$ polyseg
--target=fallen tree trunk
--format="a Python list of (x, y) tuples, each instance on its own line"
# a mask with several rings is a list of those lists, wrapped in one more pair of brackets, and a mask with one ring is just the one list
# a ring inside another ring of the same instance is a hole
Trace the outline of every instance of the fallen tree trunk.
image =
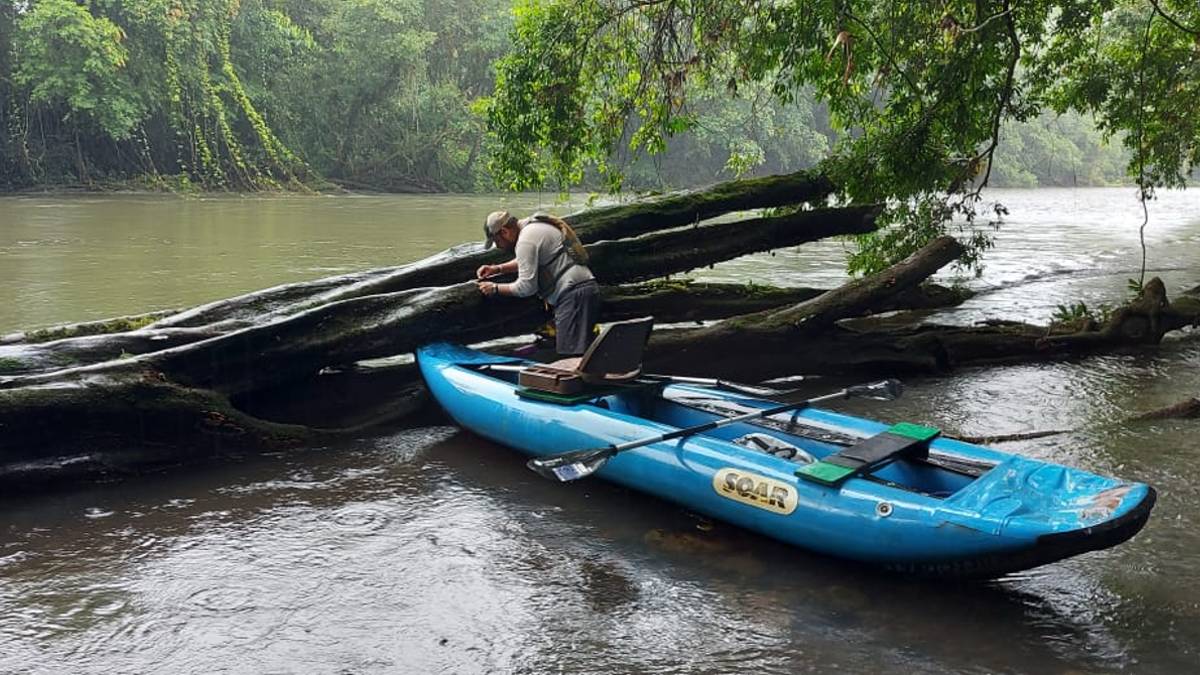
[[(651, 342), (650, 364), (657, 370), (721, 377), (770, 377), (788, 374), (907, 373), (935, 374), (966, 366), (1054, 360), (1157, 343), (1167, 332), (1200, 325), (1200, 299), (1188, 296), (1167, 303), (1159, 279), (1148, 281), (1143, 296), (1117, 311), (1106, 324), (1050, 327), (1014, 322), (994, 322), (977, 326), (950, 326), (926, 323), (904, 326), (862, 318), (847, 325), (833, 325), (797, 340), (786, 325), (756, 330), (753, 324), (740, 331), (703, 329), (660, 338)], [(783, 316), (793, 311), (761, 313), (760, 316)], [(677, 353), (691, 348), (690, 358)], [(737, 317), (734, 322), (748, 321), (748, 317)]]
[(642, 236), (634, 239), (601, 242), (587, 247), (591, 260), (590, 265), (598, 277), (608, 283), (625, 283), (685, 272), (748, 254), (773, 250), (841, 235), (866, 233), (874, 231), (880, 208), (875, 206), (803, 211), (788, 215), (716, 224)]
[[(600, 279), (611, 284), (655, 278), (713, 264), (751, 253), (786, 247), (839, 235), (867, 233), (875, 229), (880, 206), (870, 205), (803, 211), (787, 215), (696, 226), (682, 230), (642, 233), (645, 227), (629, 228), (622, 233), (626, 238), (595, 241), (591, 230), (583, 229), (580, 236), (588, 245), (590, 265)], [(416, 288), (450, 285), (473, 277), (480, 264), (501, 262), (507, 254), (492, 252), (463, 256), (449, 254), (424, 264), (409, 266), (386, 275), (333, 289), (300, 303), (294, 303), (276, 310), (274, 314), (289, 314), (315, 306), (362, 296), (394, 292)], [(655, 230), (673, 228), (686, 223), (675, 219), (662, 219)]]
[(179, 313), (178, 309), (151, 312), (137, 315), (118, 317), (103, 320), (59, 325), (31, 331), (21, 332), (0, 336), (0, 345), (14, 345), (46, 342), (84, 336), (112, 334), (137, 330), (172, 315)]
[(807, 365), (823, 363), (828, 353), (811, 347), (810, 342), (826, 331), (838, 320), (861, 314), (870, 308), (913, 288), (942, 267), (962, 255), (962, 246), (951, 237), (942, 237), (934, 241), (907, 259), (876, 275), (853, 281), (805, 302), (780, 310), (769, 310), (734, 318), (705, 329), (664, 335), (652, 341), (647, 356), (648, 365), (661, 372), (695, 372), (698, 366), (706, 376), (764, 378), (788, 374), (825, 371), (826, 368), (797, 368), (800, 362)]
[[(829, 289), (807, 288), (781, 288), (751, 284), (694, 283), (686, 282), (654, 282), (642, 285), (607, 287), (602, 288), (602, 317), (606, 322), (654, 315), (658, 324), (692, 321), (711, 321), (795, 305), (826, 293)], [(867, 312), (876, 313), (907, 309), (930, 309), (955, 306), (971, 296), (967, 292), (933, 284), (925, 284), (868, 307)]]
[(790, 174), (735, 180), (696, 190), (678, 192), (645, 200), (594, 209), (564, 217), (580, 235), (588, 241), (624, 238), (672, 227), (694, 224), (728, 213), (801, 204), (817, 204), (823, 202), (836, 188), (826, 176), (805, 171)]
[[(370, 348), (356, 352), (350, 360), (378, 358), (380, 349), (392, 349), (391, 353), (410, 351), (420, 344), (450, 335), (460, 340), (481, 302), (478, 294), (462, 293), (453, 286), (395, 291), (364, 296), (355, 293), (326, 295), (324, 302), (304, 311), (270, 314), (260, 317), (260, 324), (231, 331), (216, 331), (216, 324), (198, 328), (165, 328), (154, 326), (130, 333), (70, 339), (35, 345), (0, 346), (0, 357), (6, 365), (0, 372), (15, 375), (63, 370), (65, 366), (87, 366), (129, 355), (144, 355), (194, 344), (197, 350), (198, 370), (239, 369), (265, 377), (286, 377), (311, 364), (306, 360), (290, 363), (285, 352), (274, 365), (256, 360), (260, 343), (247, 337), (263, 334), (266, 341), (319, 341), (330, 354), (344, 353), (347, 343), (370, 343)], [(729, 222), (588, 245), (592, 270), (605, 283), (618, 284), (680, 273), (742, 255), (792, 246), (837, 235), (865, 233), (874, 230), (877, 206), (804, 211), (784, 216)], [(506, 324), (488, 326), (476, 339), (488, 339), (529, 326), (534, 315), (532, 311)], [(466, 312), (439, 332), (416, 332), (415, 342), (405, 336), (404, 322), (436, 325), (447, 322), (448, 312)], [(408, 276), (425, 274), (419, 268), (394, 277), (389, 284), (409, 288)], [(243, 346), (233, 350), (214, 351), (224, 336)], [(308, 312), (319, 312), (322, 339), (317, 340)], [(387, 333), (379, 343), (358, 339), (365, 334)], [(286, 323), (294, 317), (306, 333), (296, 334)], [(244, 353), (255, 363), (228, 360)], [(0, 388), (15, 381), (0, 377)], [(255, 386), (253, 378), (243, 378), (245, 386)], [(219, 387), (220, 377), (207, 381)], [(433, 300), (439, 292), (446, 300)], [(409, 302), (418, 309), (407, 312)], [(388, 312), (388, 318), (374, 318)]]
[[(141, 457), (200, 454), (294, 444), (319, 434), (317, 430), (268, 422), (235, 410), (229, 400), (307, 380), (326, 367), (410, 351), (421, 344), (448, 338), (469, 342), (526, 332), (544, 320), (538, 303), (507, 298), (484, 300), (472, 281), (444, 287), (424, 288), (344, 299), (236, 331), (150, 353), (42, 373), (0, 378), (0, 426), (8, 433), (0, 464), (20, 464), (52, 452), (91, 453), (81, 464), (91, 466), (97, 457)], [(788, 246), (841, 232), (869, 231), (874, 225), (874, 208), (803, 212), (781, 217), (703, 226), (684, 237), (670, 231), (603, 245), (592, 266), (600, 278), (623, 280), (680, 272), (744, 253)], [(216, 442), (188, 440), (169, 447), (163, 444), (174, 434), (195, 434), (199, 430)], [(49, 350), (77, 340), (22, 347)], [(668, 252), (661, 260), (644, 251)]]
[[(640, 236), (649, 233), (697, 223), (728, 213), (756, 209), (821, 202), (834, 190), (833, 184), (824, 176), (802, 171), (786, 175), (730, 181), (702, 189), (674, 193), (655, 198), (583, 211), (565, 216), (584, 243)], [(210, 325), (222, 322), (249, 322), (265, 313), (289, 313), (323, 303), (366, 295), (392, 292), (419, 287), (452, 284), (472, 276), (480, 265), (501, 262), (504, 255), (496, 251), (484, 252), (479, 244), (463, 244), (412, 264), (281, 286), (204, 305), (161, 320), (157, 327)]]
[[(159, 318), (149, 326), (107, 335), (74, 335), (35, 344), (25, 335), (0, 346), (0, 427), (5, 433), (0, 466), (25, 467), (10, 475), (31, 475), (39, 470), (92, 471), (106, 467), (308, 443), (332, 433), (400, 416), (420, 405), (420, 387), (412, 384), (405, 368), (360, 377), (348, 364), (408, 352), (425, 343), (446, 339), (468, 343), (526, 333), (547, 319), (538, 302), (508, 298), (484, 299), (470, 279), (479, 263), (497, 261), (502, 253), (480, 254), (479, 245), (469, 243), (405, 267), (376, 270), (283, 286)], [(1050, 330), (1034, 327), (849, 329), (842, 320), (892, 308), (939, 302), (916, 290), (919, 283), (962, 252), (951, 238), (941, 238), (886, 272), (827, 291), (663, 284), (649, 290), (618, 285), (684, 272), (748, 254), (876, 228), (877, 206), (801, 210), (787, 215), (713, 223), (705, 220), (732, 210), (822, 201), (832, 188), (822, 177), (796, 175), (732, 184), (571, 215), (591, 254), (593, 270), (607, 286), (606, 319), (653, 313), (661, 322), (727, 319), (717, 325), (658, 336), (651, 345), (647, 366), (660, 370), (746, 379), (804, 372), (937, 370), (986, 357), (1043, 358), (1048, 354), (1159, 340), (1163, 333), (1200, 317), (1183, 298), (1172, 305), (1151, 281), (1140, 302), (1115, 314), (1113, 323), (1090, 330)], [(330, 367), (341, 370), (341, 423), (318, 429), (313, 409), (299, 413), (306, 425), (272, 422), (272, 404), (310, 386), (317, 392), (331, 390)], [(395, 403), (375, 406), (357, 416), (349, 392), (369, 378), (366, 397)], [(992, 342), (969, 330), (1008, 331)]]

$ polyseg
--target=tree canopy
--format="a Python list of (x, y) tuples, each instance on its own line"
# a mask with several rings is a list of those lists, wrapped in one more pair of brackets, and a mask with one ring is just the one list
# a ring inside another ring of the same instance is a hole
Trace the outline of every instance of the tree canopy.
[(506, 0), (92, 0), (0, 0), (0, 185), (54, 184), (67, 174), (79, 182), (139, 176), (157, 182), (240, 190), (312, 185), (315, 175), (387, 189), (474, 189), (482, 129), (468, 102), (490, 89), (489, 62), (503, 52), (510, 15)]
[[(495, 96), (485, 106), (493, 151), (492, 171), (506, 187), (521, 189), (548, 182), (571, 186), (593, 171), (615, 189), (624, 181), (621, 153), (659, 153), (673, 137), (695, 129), (702, 119), (695, 103), (719, 92), (731, 97), (765, 87), (782, 103), (809, 96), (826, 108), (836, 138), (819, 164), (847, 201), (883, 201), (890, 205), (887, 221), (904, 224), (865, 239), (862, 256), (853, 265), (864, 271), (909, 253), (942, 232), (955, 214), (973, 220), (981, 189), (992, 180), (1004, 125), (1028, 123), (1046, 109), (1092, 115), (1105, 135), (1121, 138), (1130, 151), (1129, 173), (1147, 188), (1182, 185), (1200, 159), (1200, 5), (1186, 0), (1061, 0), (1015, 3), (1010, 0), (925, 2), (716, 0), (527, 0), (516, 5), (515, 48), (497, 64)], [(986, 246), (986, 238), (976, 235), (974, 252)]]
[(0, 187), (130, 181), (147, 186), (227, 190), (308, 189), (327, 179), (356, 189), (460, 191), (561, 187), (660, 189), (684, 187), (751, 174), (785, 173), (817, 166), (838, 183), (843, 200), (893, 200), (887, 220), (926, 225), (891, 230), (863, 245), (903, 254), (941, 230), (946, 216), (970, 209), (978, 185), (1103, 184), (1144, 175), (1147, 187), (1181, 184), (1196, 162), (1197, 6), (1184, 0), (938, 3), (676, 0), (0, 0)]

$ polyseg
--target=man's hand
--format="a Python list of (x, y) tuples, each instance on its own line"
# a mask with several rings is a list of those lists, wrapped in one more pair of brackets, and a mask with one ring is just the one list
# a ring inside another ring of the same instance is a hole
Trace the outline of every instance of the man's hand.
[(494, 296), (499, 294), (498, 286), (495, 282), (479, 280), (481, 281), (477, 281), (477, 285), (481, 293), (486, 297)]
[(494, 275), (500, 273), (500, 266), (496, 265), (488, 265), (486, 264), (479, 267), (476, 274), (477, 279), (483, 279)]

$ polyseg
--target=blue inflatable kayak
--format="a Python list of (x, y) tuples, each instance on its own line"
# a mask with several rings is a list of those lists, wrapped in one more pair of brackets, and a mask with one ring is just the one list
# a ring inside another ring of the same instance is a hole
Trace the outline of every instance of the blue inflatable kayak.
[[(808, 549), (918, 575), (957, 578), (990, 578), (1121, 544), (1144, 527), (1156, 498), (1153, 488), (945, 438), (916, 425), (890, 425), (815, 408), (735, 424), (623, 452), (602, 467), (595, 476), (677, 503), (687, 509)], [(779, 405), (773, 402), (715, 388), (658, 383), (601, 388), (566, 401), (549, 401), (518, 386), (512, 367), (526, 362), (447, 344), (433, 344), (417, 351), (419, 366), (432, 395), (456, 422), (474, 433), (536, 457), (636, 440)], [(868, 455), (877, 461), (831, 478), (825, 468), (857, 465), (846, 460)]]

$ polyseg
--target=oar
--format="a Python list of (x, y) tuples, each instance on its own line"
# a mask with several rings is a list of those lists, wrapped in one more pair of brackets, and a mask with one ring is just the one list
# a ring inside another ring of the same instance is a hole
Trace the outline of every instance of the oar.
[[(755, 397), (781, 396), (790, 394), (800, 390), (796, 388), (786, 389), (747, 384), (718, 379), (643, 373), (637, 377), (652, 379), (657, 381), (687, 384), (693, 384), (730, 390)], [(484, 364), (481, 369), (492, 370), (502, 372), (519, 372), (527, 366), (512, 364)]]
[(684, 437), (741, 422), (800, 409), (816, 403), (841, 398), (868, 398), (878, 400), (894, 400), (902, 394), (903, 386), (898, 380), (890, 379), (874, 383), (854, 386), (827, 395), (726, 418), (648, 438), (599, 448), (581, 450), (530, 460), (526, 466), (544, 477), (565, 482), (589, 476), (607, 463), (611, 458), (624, 451), (660, 442)]
[[(793, 418), (783, 427), (775, 427), (789, 434), (837, 446), (848, 447), (860, 440), (871, 438), (875, 433), (863, 431), (845, 426), (808, 418), (798, 422)], [(973, 471), (987, 471), (996, 466), (996, 462), (963, 456), (947, 452), (941, 452), (931, 447), (928, 451), (929, 458), (967, 467)], [(805, 427), (840, 435), (842, 439), (828, 437), (804, 431)], [(674, 398), (668, 399), (688, 405), (697, 400), (718, 401), (722, 399), (703, 399)], [(718, 411), (711, 408), (700, 408), (717, 414), (739, 414), (736, 410)], [(953, 436), (942, 436), (952, 440), (964, 440)], [(739, 409), (747, 407), (738, 405)]]
[(696, 384), (709, 387), (719, 388), (741, 393), (755, 397), (780, 396), (795, 393), (799, 388), (786, 389), (741, 383), (720, 379), (705, 378), (685, 376), (650, 374), (644, 373), (640, 377), (648, 378), (660, 381), (685, 384)]

